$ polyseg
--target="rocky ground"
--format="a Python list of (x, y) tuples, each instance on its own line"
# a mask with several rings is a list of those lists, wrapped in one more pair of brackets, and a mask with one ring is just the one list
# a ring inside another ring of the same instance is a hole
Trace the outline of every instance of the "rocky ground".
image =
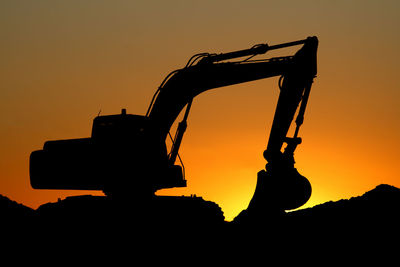
[(70, 197), (54, 203), (45, 203), (35, 210), (11, 200), (4, 196), (0, 196), (0, 210), (2, 235), (21, 240), (28, 237), (32, 240), (52, 240), (47, 243), (67, 244), (66, 240), (88, 249), (99, 246), (107, 251), (123, 244), (134, 246), (140, 245), (141, 249), (162, 251), (175, 250), (178, 243), (179, 249), (189, 249), (201, 244), (207, 243), (209, 247), (220, 248), (235, 247), (245, 249), (252, 247), (271, 247), (280, 251), (306, 249), (313, 247), (313, 249), (324, 248), (328, 245), (337, 244), (349, 251), (354, 248), (364, 246), (376, 249), (383, 248), (398, 248), (400, 217), (400, 189), (389, 185), (382, 184), (360, 196), (337, 201), (332, 201), (309, 208), (280, 214), (271, 214), (267, 212), (251, 213), (244, 211), (231, 222), (224, 221), (223, 213), (216, 203), (204, 200), (200, 197), (159, 197), (145, 204), (138, 201), (133, 202), (126, 199), (111, 200), (105, 197), (93, 196)]

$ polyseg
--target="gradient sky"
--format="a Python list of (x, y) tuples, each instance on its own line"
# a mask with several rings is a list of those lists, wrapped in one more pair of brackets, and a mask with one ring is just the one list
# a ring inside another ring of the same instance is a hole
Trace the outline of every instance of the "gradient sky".
[[(157, 87), (169, 72), (185, 65), (189, 57), (198, 52), (226, 52), (247, 48), (259, 43), (274, 44), (302, 39), (314, 35), (318, 36), (320, 43), (318, 54), (318, 76), (313, 85), (304, 123), (300, 132), (303, 142), (296, 151), (296, 166), (300, 173), (309, 179), (313, 187), (312, 197), (305, 207), (328, 201), (359, 195), (381, 183), (385, 183), (400, 187), (399, 161), (400, 141), (400, 83), (399, 79), (400, 45), (400, 1), (371, 1), (367, 0), (263, 1), (248, 0), (200, 1), (72, 1), (33, 1), (3, 0), (0, 4), (0, 193), (35, 209), (41, 204), (71, 195), (101, 193), (76, 191), (34, 190), (30, 187), (28, 170), (29, 154), (34, 150), (41, 149), (45, 140), (77, 138), (90, 136), (92, 120), (101, 109), (101, 114), (119, 113), (121, 108), (126, 108), (128, 113), (144, 114)], [(184, 189), (163, 190), (160, 194), (194, 194), (219, 203), (229, 221), (246, 207), (254, 191), (257, 173), (265, 164), (262, 154), (266, 146), (278, 95), (278, 78), (263, 80), (209, 91), (195, 98), (180, 153), (185, 164), (188, 187)], [(281, 56), (291, 55), (293, 50), (282, 50)]]

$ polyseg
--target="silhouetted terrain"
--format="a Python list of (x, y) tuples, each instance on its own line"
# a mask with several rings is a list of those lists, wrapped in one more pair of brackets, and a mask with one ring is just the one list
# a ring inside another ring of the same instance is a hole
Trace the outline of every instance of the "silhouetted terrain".
[(3, 223), (6, 222), (13, 222), (19, 220), (29, 219), (32, 218), (35, 212), (34, 210), (30, 208), (9, 199), (8, 197), (0, 195), (0, 217)]
[(0, 211), (2, 222), (11, 222), (8, 227), (22, 224), (30, 229), (43, 235), (65, 234), (72, 233), (77, 236), (97, 235), (103, 238), (110, 237), (114, 238), (122, 236), (152, 238), (166, 233), (188, 237), (206, 232), (213, 233), (213, 237), (256, 236), (268, 236), (269, 240), (284, 238), (301, 238), (305, 240), (336, 240), (345, 238), (359, 241), (359, 237), (371, 237), (383, 239), (393, 239), (397, 234), (400, 221), (400, 189), (389, 185), (382, 184), (360, 196), (334, 202), (332, 201), (309, 208), (286, 213), (253, 217), (247, 215), (246, 219), (240, 219), (241, 214), (232, 222), (225, 222), (222, 211), (218, 205), (213, 202), (204, 200), (200, 197), (158, 197), (146, 204), (125, 199), (111, 199), (99, 196), (88, 196), (69, 197), (54, 203), (43, 204), (36, 211), (10, 200), (4, 196), (0, 196)]
[(305, 220), (312, 217), (314, 219), (326, 220), (326, 222), (331, 224), (336, 223), (356, 223), (362, 220), (372, 220), (377, 221), (374, 223), (380, 223), (384, 221), (384, 219), (395, 219), (399, 217), (400, 213), (400, 189), (386, 184), (381, 184), (374, 189), (365, 193), (361, 196), (351, 198), (347, 200), (341, 200), (334, 202), (330, 201), (310, 208), (299, 210), (288, 214), (289, 218), (298, 219), (302, 218)]
[(321, 236), (335, 238), (340, 238), (344, 236), (349, 239), (364, 237), (384, 239), (392, 239), (398, 236), (398, 228), (400, 224), (400, 189), (389, 185), (381, 184), (374, 189), (367, 192), (360, 196), (351, 198), (347, 200), (332, 201), (309, 208), (292, 212), (287, 214), (288, 219), (288, 223), (302, 229), (312, 232), (314, 236)]

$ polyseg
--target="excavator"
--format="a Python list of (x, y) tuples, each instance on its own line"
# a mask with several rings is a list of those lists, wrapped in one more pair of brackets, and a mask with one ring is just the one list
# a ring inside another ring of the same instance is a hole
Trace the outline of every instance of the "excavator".
[[(192, 56), (184, 68), (173, 71), (164, 80), (156, 91), (145, 115), (127, 114), (124, 108), (120, 114), (96, 116), (93, 121), (91, 137), (74, 139), (45, 141), (43, 149), (32, 152), (30, 156), (30, 182), (33, 189), (86, 190), (102, 190), (106, 196), (114, 198), (127, 197), (145, 202), (147, 199), (154, 198), (156, 191), (161, 189), (187, 186), (183, 164), (178, 153), (187, 125), (187, 121), (194, 97), (208, 90), (273, 77), (280, 77), (278, 83), (280, 91), (267, 146), (263, 154), (267, 162), (266, 167), (258, 173), (256, 188), (247, 210), (259, 213), (273, 211), (279, 212), (298, 208), (307, 202), (311, 195), (311, 183), (295, 169), (294, 151), (302, 141), (299, 131), (302, 124), (313, 81), (317, 73), (317, 56), (318, 38), (313, 36), (302, 40), (273, 45), (259, 44), (247, 49), (220, 54), (202, 53)], [(294, 55), (261, 59), (253, 59), (270, 51), (300, 45), (302, 46)], [(183, 111), (183, 120), (178, 124), (174, 139), (170, 133), (171, 127)], [(294, 120), (296, 125), (293, 136), (287, 135)], [(169, 152), (166, 144), (169, 138), (173, 141)]]

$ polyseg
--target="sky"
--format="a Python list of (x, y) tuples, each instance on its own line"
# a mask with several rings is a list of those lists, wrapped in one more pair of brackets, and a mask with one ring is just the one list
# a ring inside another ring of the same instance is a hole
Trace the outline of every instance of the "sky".
[[(121, 108), (126, 108), (128, 113), (144, 115), (155, 91), (167, 74), (173, 70), (183, 67), (193, 54), (201, 52), (221, 53), (248, 48), (260, 43), (277, 44), (315, 36), (319, 37), (318, 74), (313, 85), (303, 125), (300, 132), (303, 142), (296, 150), (295, 158), (298, 171), (309, 179), (313, 188), (311, 199), (303, 208), (325, 202), (360, 195), (382, 183), (400, 187), (400, 176), (398, 172), (400, 143), (400, 82), (398, 78), (400, 55), (400, 1), (345, 0), (265, 1), (250, 0), (196, 1), (120, 1), (64, 1), (42, 0), (33, 1), (3, 0), (0, 4), (0, 193), (35, 209), (44, 203), (74, 195), (103, 193), (92, 191), (33, 190), (29, 182), (29, 156), (32, 151), (41, 149), (46, 140), (90, 137), (93, 118), (101, 111), (103, 115), (120, 113)], [(187, 188), (163, 190), (158, 194), (171, 195), (196, 195), (217, 203), (222, 209), (227, 220), (231, 220), (242, 210), (246, 208), (254, 192), (257, 174), (267, 164), (261, 155), (266, 147), (279, 91), (277, 77), (208, 91), (195, 98), (180, 151), (186, 170)], [(287, 49), (279, 52), (281, 56), (291, 55), (297, 50)]]

